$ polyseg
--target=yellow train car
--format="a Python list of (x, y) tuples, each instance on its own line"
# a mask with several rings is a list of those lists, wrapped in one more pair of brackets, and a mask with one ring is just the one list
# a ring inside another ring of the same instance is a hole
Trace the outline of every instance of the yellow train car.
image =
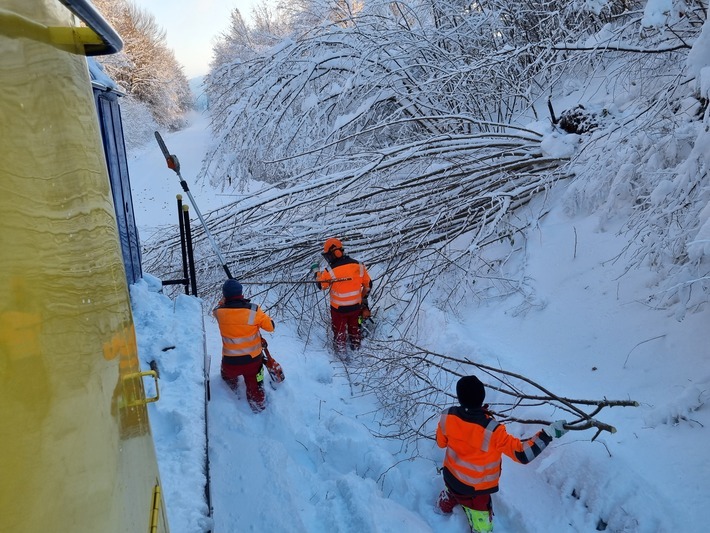
[(121, 50), (121, 40), (87, 0), (3, 0), (0, 6), (0, 533), (113, 532), (168, 532), (168, 527), (147, 410), (143, 379), (152, 379), (140, 371), (127, 282), (115, 213), (86, 57)]

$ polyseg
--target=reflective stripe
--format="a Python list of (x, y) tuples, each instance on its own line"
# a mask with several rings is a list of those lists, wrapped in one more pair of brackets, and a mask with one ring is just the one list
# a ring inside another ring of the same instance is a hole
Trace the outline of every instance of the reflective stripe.
[[(474, 460), (481, 460), (477, 456), (470, 459), (464, 459), (455, 452), (452, 448), (447, 446), (445, 454), (444, 463), (451, 475), (463, 483), (478, 490), (486, 490), (494, 488), (500, 479), (502, 460), (500, 454), (490, 452), (489, 449), (492, 445), (493, 435), (499, 424), (496, 420), (490, 419), (476, 424), (484, 433), (475, 439), (481, 438), (481, 450), (489, 462), (485, 464), (470, 462)], [(454, 407), (443, 412), (439, 421), (438, 430), (445, 434), (446, 426), (448, 422), (447, 417), (452, 416), (457, 417), (458, 413)], [(454, 428), (459, 428), (455, 423)], [(479, 425), (485, 422), (485, 426)], [(451, 415), (452, 409), (455, 414)], [(463, 419), (462, 422), (468, 423)]]
[[(343, 276), (348, 276), (349, 279), (330, 284), (330, 302), (333, 307), (342, 307), (358, 305), (362, 303), (363, 283), (363, 279), (366, 274), (366, 269), (363, 263), (357, 262), (339, 266), (334, 268), (342, 268), (341, 272)], [(327, 265), (326, 270), (330, 278), (323, 281), (339, 279), (333, 269)], [(351, 269), (357, 264), (357, 272)]]
[(494, 431), (498, 426), (498, 422), (493, 419), (491, 419), (487, 425), (485, 429), (484, 437), (481, 448), (483, 452), (488, 452), (490, 444), (491, 439)]
[[(240, 337), (230, 337), (222, 336), (223, 348), (222, 352), (223, 356), (252, 355), (254, 358), (253, 352), (261, 349), (261, 336), (258, 330), (251, 335)], [(254, 319), (256, 315), (256, 309), (252, 308), (249, 319), (251, 323), (248, 325), (253, 325)]]
[(256, 317), (257, 305), (252, 303), (251, 305), (250, 303), (250, 312), (247, 323), (249, 325), (254, 325)]
[(478, 472), (483, 472), (488, 471), (495, 468), (500, 468), (501, 460), (495, 461), (486, 465), (479, 465), (465, 461), (461, 460), (455, 452), (447, 447), (446, 456), (454, 465)]
[(361, 294), (361, 290), (355, 290), (347, 292), (340, 292), (334, 289), (333, 288), (332, 293), (342, 298), (347, 298)]
[[(466, 462), (460, 461), (450, 453), (450, 448), (447, 449), (445, 464), (448, 462), (454, 467), (449, 469), (454, 476), (461, 481), (473, 487), (479, 486), (485, 483), (496, 482), (500, 476), (500, 461), (481, 467)], [(485, 475), (477, 476), (473, 476), (463, 472), (460, 468), (464, 466), (469, 469), (479, 472)], [(494, 468), (496, 469), (492, 472), (489, 471)], [(491, 472), (486, 475), (485, 472)]]
[(331, 290), (331, 299), (332, 303), (336, 303), (340, 306), (351, 305), (355, 305), (361, 303), (361, 296), (362, 292), (361, 289), (359, 290), (347, 292), (342, 293), (335, 290), (335, 285)]
[(442, 411), (439, 422), (439, 426), (443, 434), (446, 435), (446, 419), (448, 414), (448, 410), (443, 412)]
[(253, 334), (245, 337), (229, 338), (231, 337), (222, 337), (223, 343), (230, 344), (242, 344), (249, 343), (253, 344), (255, 340), (260, 338), (260, 334), (261, 333), (257, 332)]
[[(547, 445), (538, 437), (532, 442), (529, 441), (523, 444), (523, 452), (528, 462), (532, 461)], [(533, 445), (537, 445), (539, 451), (537, 454), (533, 449)]]
[(360, 289), (346, 292), (340, 292), (334, 289), (330, 292), (338, 296), (338, 297), (345, 298), (349, 298), (361, 294), (361, 290)]
[[(213, 311), (218, 321), (221, 334), (222, 345), (222, 355), (226, 357), (236, 357), (248, 355), (252, 358), (259, 357), (262, 351), (262, 339), (259, 331), (262, 326), (259, 321), (263, 320), (261, 308), (252, 302), (242, 307), (219, 307)], [(263, 324), (268, 332), (270, 324)]]
[(230, 349), (224, 348), (222, 352), (223, 356), (230, 356), (249, 355), (253, 352), (254, 348), (252, 347), (246, 347), (238, 349)]

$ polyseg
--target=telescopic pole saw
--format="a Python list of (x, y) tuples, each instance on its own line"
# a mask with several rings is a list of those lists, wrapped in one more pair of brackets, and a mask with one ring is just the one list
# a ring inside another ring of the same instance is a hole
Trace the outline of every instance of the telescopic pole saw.
[(180, 173), (180, 164), (176, 155), (169, 153), (168, 149), (159, 132), (155, 131), (155, 136), (166, 160), (168, 168), (174, 171), (179, 179), (183, 189), (188, 196), (203, 227), (210, 243), (214, 250), (228, 278), (233, 280), (233, 277), (201, 213), (190, 191), (187, 183), (182, 177)]
[(353, 280), (349, 277), (344, 278), (339, 278), (324, 280), (288, 280), (266, 281), (255, 282), (245, 281), (239, 282), (243, 285), (267, 285), (290, 284), (321, 284), (323, 283), (332, 284), (340, 282)]

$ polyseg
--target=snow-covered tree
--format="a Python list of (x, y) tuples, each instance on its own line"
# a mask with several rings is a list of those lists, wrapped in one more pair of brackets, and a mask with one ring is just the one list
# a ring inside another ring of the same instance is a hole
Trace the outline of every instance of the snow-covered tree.
[[(317, 240), (324, 230), (349, 235), (356, 248), (367, 249), (374, 263), (388, 264), (386, 249), (396, 248), (407, 264), (428, 265), (419, 273), (441, 273), (444, 264), (462, 265), (461, 253), (475, 262), (481, 245), (512, 236), (531, 220), (510, 214), (561, 176), (578, 175), (568, 194), (571, 208), (602, 209), (618, 215), (620, 202), (629, 210), (629, 234), (639, 236), (629, 244), (630, 266), (645, 258), (680, 271), (689, 267), (686, 248), (693, 243), (706, 192), (702, 163), (674, 202), (683, 214), (683, 229), (679, 231), (647, 203), (662, 180), (642, 171), (659, 159), (658, 142), (669, 144), (661, 175), (689, 165), (685, 159), (700, 135), (707, 105), (683, 65), (706, 20), (707, 2), (658, 2), (567, 2), (540, 0), (522, 3), (492, 0), (467, 4), (447, 1), (366, 3), (344, 23), (333, 20), (327, 3), (306, 2), (309, 16), (321, 15), (320, 24), (248, 60), (214, 65), (207, 88), (212, 94), (216, 141), (209, 158), (209, 173), (218, 184), (228, 176), (231, 184), (250, 178), (277, 185), (283, 192), (254, 200), (259, 216), (244, 201), (234, 214), (273, 218), (286, 229), (300, 224), (319, 229), (300, 237)], [(679, 283), (697, 287), (695, 305), (707, 291), (707, 281), (698, 260)], [(616, 141), (626, 164), (620, 165), (619, 153), (598, 156), (592, 145)], [(360, 241), (357, 228), (364, 224), (381, 228), (381, 239)], [(654, 296), (667, 303), (676, 301), (680, 287), (666, 287)], [(546, 148), (546, 136), (566, 144), (564, 153)], [(281, 256), (277, 262), (254, 265), (254, 274), (284, 263)], [(404, 266), (392, 267), (392, 279), (402, 279)], [(661, 212), (671, 200), (657, 192)], [(462, 274), (479, 272), (478, 268), (461, 268)], [(455, 240), (460, 252), (447, 253)], [(545, 118), (529, 129), (522, 124)], [(248, 264), (248, 250), (239, 257)]]
[[(468, 5), (436, 1), (428, 2), (367, 3), (346, 22), (332, 20), (329, 9), (309, 10), (310, 21), (318, 13), (319, 23), (247, 58), (215, 64), (209, 78), (215, 138), (205, 169), (215, 184), (229, 191), (255, 179), (265, 187), (210, 215), (209, 224), (237, 277), (255, 285), (251, 293), (268, 302), (274, 311), (298, 318), (320, 305), (309, 285), (281, 284), (279, 280), (307, 280), (308, 269), (325, 237), (339, 236), (356, 258), (365, 260), (376, 282), (371, 299), (386, 334), (370, 340), (369, 364), (391, 376), (375, 370), (364, 380), (389, 396), (396, 435), (417, 435), (418, 427), (396, 427), (430, 408), (444, 376), (459, 371), (463, 363), (423, 349), (421, 308), (432, 305), (456, 314), (459, 302), (518, 296), (514, 314), (542, 305), (526, 275), (526, 231), (547, 213), (547, 194), (563, 194), (569, 213), (596, 213), (602, 232), (611, 220), (625, 231), (629, 242), (618, 258), (630, 272), (646, 267), (657, 276), (650, 281), (646, 303), (678, 318), (708, 305), (710, 288), (710, 182), (709, 177), (710, 26), (707, 21), (708, 1), (475, 2)], [(177, 238), (169, 239), (149, 260), (156, 270), (180, 252)], [(213, 260), (198, 273), (206, 292), (218, 286), (221, 271)], [(215, 257), (198, 227), (196, 238), (199, 257)], [(306, 335), (313, 318), (309, 314), (301, 329)]]
[[(566, 90), (584, 95), (585, 120), (594, 123), (594, 131), (585, 137), (585, 145), (573, 162), (577, 178), (566, 193), (570, 212), (599, 212), (602, 230), (608, 220), (624, 215), (629, 243), (621, 259), (627, 262), (629, 272), (640, 266), (649, 266), (659, 275), (649, 292), (648, 305), (674, 309), (676, 318), (681, 319), (687, 312), (707, 304), (710, 291), (706, 231), (710, 190), (706, 152), (708, 137), (708, 88), (704, 80), (710, 60), (706, 1), (676, 2), (635, 2), (636, 10), (627, 12), (586, 39), (559, 46), (571, 57), (567, 71), (581, 77), (578, 82), (567, 79)], [(614, 146), (615, 150), (600, 150), (600, 146)]]
[(219, 66), (237, 62), (251, 60), (278, 43), (291, 32), (291, 24), (283, 11), (272, 8), (267, 2), (263, 1), (252, 9), (252, 24), (246, 23), (239, 9), (235, 8), (230, 15), (230, 26), (219, 38), (213, 48), (213, 58), (212, 67), (216, 70)]
[(124, 49), (118, 54), (98, 58), (107, 73), (132, 97), (146, 104), (150, 110), (154, 120), (163, 127), (175, 129), (184, 125), (184, 115), (192, 106), (192, 97), (187, 79), (172, 50), (168, 48), (165, 39), (165, 32), (157, 23), (154, 16), (129, 0), (95, 0), (96, 6), (118, 32), (124, 41)]

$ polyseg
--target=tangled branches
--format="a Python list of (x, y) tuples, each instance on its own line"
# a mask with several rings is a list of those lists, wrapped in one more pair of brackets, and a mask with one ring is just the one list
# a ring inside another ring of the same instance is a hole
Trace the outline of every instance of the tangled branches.
[[(380, 294), (411, 293), (410, 286), (419, 287), (451, 270), (475, 280), (475, 273), (468, 265), (477, 260), (478, 250), (488, 244), (504, 240), (513, 241), (515, 233), (534, 221), (517, 218), (517, 210), (558, 179), (557, 170), (562, 160), (545, 156), (540, 147), (541, 135), (528, 130), (509, 126), (499, 132), (442, 136), (391, 147), (347, 161), (332, 161), (277, 186), (273, 185), (207, 215), (207, 222), (235, 276), (244, 282), (259, 283), (253, 294), (276, 301), (290, 298), (300, 287), (275, 284), (280, 280), (303, 280), (309, 266), (317, 258), (324, 238), (336, 235), (344, 241), (347, 250), (365, 262), (378, 279), (376, 291)], [(200, 293), (212, 292), (221, 277), (219, 264), (210, 251), (202, 228), (195, 226), (193, 241), (197, 247), (195, 255), (206, 276), (200, 271)], [(145, 261), (148, 268), (160, 275), (165, 273), (165, 264), (179, 265), (179, 237), (175, 233), (159, 235)]]
[(491, 399), (490, 408), (500, 421), (526, 424), (549, 425), (549, 419), (521, 417), (515, 413), (528, 413), (551, 412), (549, 408), (565, 412), (568, 423), (565, 427), (569, 430), (596, 429), (595, 440), (603, 430), (614, 434), (616, 428), (596, 418), (604, 408), (619, 406), (638, 406), (637, 402), (630, 400), (598, 400), (576, 399), (560, 396), (522, 375), (476, 362), (466, 357), (456, 357), (433, 352), (405, 340), (389, 341), (377, 341), (370, 339), (368, 352), (363, 355), (360, 368), (365, 382), (383, 405), (389, 419), (382, 424), (385, 430), (381, 436), (396, 437), (402, 439), (432, 438), (431, 432), (427, 428), (432, 420), (439, 416), (442, 408), (456, 400), (451, 385), (453, 379), (475, 372), (484, 381)]

